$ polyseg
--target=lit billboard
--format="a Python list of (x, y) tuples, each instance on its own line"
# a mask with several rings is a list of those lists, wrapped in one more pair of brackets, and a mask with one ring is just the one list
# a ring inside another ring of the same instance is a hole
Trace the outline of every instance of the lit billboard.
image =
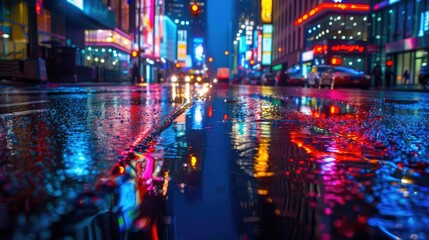
[(81, 10), (83, 10), (84, 6), (83, 8), (83, 0), (68, 0), (66, 1), (80, 9)]
[(177, 25), (167, 16), (163, 16), (163, 40), (160, 44), (160, 53), (161, 57), (165, 58), (173, 62), (177, 59), (177, 29)]
[(85, 30), (85, 44), (88, 46), (99, 46), (114, 47), (122, 51), (127, 52), (131, 52), (132, 48), (132, 41), (129, 36), (118, 29), (112, 30), (99, 29), (97, 30)]
[(154, 26), (155, 16), (154, 9), (155, 11), (154, 4), (154, 0), (139, 0), (138, 3), (137, 9), (141, 8), (140, 15), (136, 18), (136, 22), (142, 37), (141, 40), (141, 45), (145, 52), (144, 55), (153, 56), (154, 54)]
[(261, 0), (261, 19), (263, 23), (271, 23), (272, 21), (272, 0)]
[(177, 60), (180, 61), (186, 61), (187, 53), (187, 31), (185, 30), (180, 30), (178, 31), (177, 52)]
[(245, 53), (248, 49), (248, 47), (246, 43), (246, 36), (240, 36), (239, 51), (239, 53)]
[(253, 41), (253, 34), (254, 22), (252, 21), (246, 21), (245, 25), (246, 27), (245, 26), (246, 32), (246, 44), (250, 46), (252, 45)]
[(262, 62), (262, 31), (260, 30), (258, 30), (257, 41), (257, 60), (258, 62)]
[(262, 34), (262, 64), (265, 65), (270, 65), (272, 61), (271, 54), (272, 56), (272, 40), (273, 26), (270, 24), (265, 24), (263, 25)]
[(193, 41), (193, 65), (197, 67), (202, 67), (203, 63), (205, 59), (205, 54), (203, 40), (202, 38), (194, 38)]
[(420, 13), (420, 26), (418, 34), (419, 37), (423, 36), (425, 32), (429, 31), (429, 11), (425, 11)]

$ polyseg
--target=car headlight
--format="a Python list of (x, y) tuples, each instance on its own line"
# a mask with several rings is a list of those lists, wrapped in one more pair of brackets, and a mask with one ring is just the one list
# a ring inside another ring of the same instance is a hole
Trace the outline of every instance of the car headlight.
[(171, 79), (172, 82), (177, 82), (178, 79), (177, 76), (172, 76)]
[(186, 76), (185, 79), (186, 82), (190, 82), (191, 78), (188, 76)]
[(215, 77), (213, 80), (213, 83), (217, 83), (218, 81), (217, 77), (216, 79)]
[(203, 79), (201, 77), (197, 77), (197, 81), (201, 81)]

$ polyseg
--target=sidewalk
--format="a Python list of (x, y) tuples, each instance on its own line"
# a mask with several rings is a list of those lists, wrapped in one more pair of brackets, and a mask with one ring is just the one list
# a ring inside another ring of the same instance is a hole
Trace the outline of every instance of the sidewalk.
[(32, 81), (14, 80), (0, 79), (0, 89), (3, 88), (11, 88), (17, 87), (15, 88), (37, 87), (80, 87), (103, 86), (119, 86), (136, 85), (129, 82), (124, 81), (120, 82), (54, 82), (56, 81), (48, 82), (36, 82)]
[[(388, 87), (390, 88), (385, 88), (385, 87), (380, 89), (380, 90), (389, 91), (408, 91), (425, 92), (429, 92), (429, 89), (424, 89), (422, 85), (420, 84), (413, 84), (409, 85), (395, 85)], [(369, 89), (373, 90), (377, 90), (376, 88), (372, 87)]]

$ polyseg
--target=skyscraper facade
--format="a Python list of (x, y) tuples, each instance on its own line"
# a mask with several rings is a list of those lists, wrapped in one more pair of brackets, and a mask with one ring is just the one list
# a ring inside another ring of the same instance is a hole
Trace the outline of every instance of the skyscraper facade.
[(368, 72), (368, 54), (372, 53), (372, 48), (368, 46), (367, 22), (370, 9), (370, 5), (368, 0), (349, 0), (345, 1), (331, 0), (318, 1), (314, 0), (293, 1), (291, 0), (273, 0), (273, 24), (274, 28), (273, 35), (273, 64), (276, 69), (280, 68), (284, 70), (293, 68), (300, 71), (305, 77), (311, 66), (323, 64), (337, 65), (352, 68), (361, 71)]

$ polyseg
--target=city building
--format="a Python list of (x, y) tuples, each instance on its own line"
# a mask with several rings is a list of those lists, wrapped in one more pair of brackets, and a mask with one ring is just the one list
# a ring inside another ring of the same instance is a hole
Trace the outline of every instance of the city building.
[[(2, 63), (0, 69), (0, 76), (13, 79), (25, 79), (41, 81), (46, 80), (53, 81), (62, 79), (71, 80), (77, 80), (81, 78), (91, 77), (91, 72), (78, 66), (85, 66), (81, 58), (85, 47), (85, 29), (114, 29), (116, 22), (115, 12), (106, 4), (97, 0), (88, 0), (84, 1), (74, 0), (3, 0), (0, 5), (0, 29), (1, 33), (0, 44), (0, 56)], [(111, 3), (116, 1), (108, 1)]]
[(230, 64), (233, 74), (240, 78), (248, 78), (255, 70), (258, 71), (261, 67), (260, 60), (258, 63), (257, 50), (257, 39), (257, 31), (261, 32), (261, 18), (258, 10), (261, 3), (257, 0), (239, 0), (234, 2), (233, 24), (230, 26), (232, 38), (234, 49), (232, 55), (232, 60)]
[(177, 26), (172, 19), (167, 16), (163, 16), (163, 40), (160, 47), (160, 61), (166, 64), (162, 72), (162, 82), (167, 77), (173, 72), (175, 71), (175, 65), (177, 57)]
[(165, 15), (169, 16), (177, 25), (178, 32), (177, 53), (177, 62), (180, 69), (187, 69), (191, 68), (198, 69), (203, 69), (205, 58), (207, 33), (206, 30), (207, 23), (206, 4), (205, 0), (196, 1), (182, 0), (165, 0)]
[(133, 41), (131, 33), (130, 16), (131, 16), (130, 5), (127, 0), (101, 0), (115, 15), (115, 21), (114, 28), (85, 29), (85, 48), (78, 52), (78, 63), (88, 68), (95, 69), (95, 76), (97, 81), (111, 81), (128, 80), (129, 76), (128, 72), (130, 67), (130, 53), (132, 50), (132, 43)]
[(137, 14), (136, 19), (136, 28), (133, 48), (139, 50), (138, 65), (140, 67), (139, 74), (141, 82), (160, 82), (165, 67), (165, 63), (161, 58), (161, 44), (163, 40), (164, 3), (163, 1), (147, 0), (136, 0), (136, 10)]
[(393, 72), (395, 77), (390, 84), (405, 84), (401, 76), (406, 69), (410, 74), (410, 84), (414, 84), (418, 83), (418, 73), (421, 67), (428, 64), (429, 32), (429, 0), (404, 0), (400, 1), (396, 0), (372, 0), (372, 12), (370, 16), (369, 27), (369, 38), (372, 44), (376, 46), (377, 52), (370, 57), (371, 65), (381, 64), (383, 72), (389, 70)]
[(367, 24), (370, 7), (369, 1), (356, 1), (350, 0), (346, 1), (330, 0), (321, 1), (309, 0), (303, 1), (274, 1), (273, 6), (273, 23), (274, 27), (273, 38), (273, 68), (282, 70), (293, 68), (300, 69), (305, 77), (312, 65), (326, 64), (343, 66), (355, 69), (360, 71), (369, 72), (368, 59), (369, 54), (372, 54), (376, 49), (368, 45)]
[(189, 5), (189, 0), (165, 0), (165, 15), (169, 16), (172, 20), (177, 20), (176, 23), (180, 26), (178, 27), (182, 26), (189, 25), (190, 16)]
[[(177, 44), (176, 49), (177, 49), (175, 62), (182, 68), (185, 67), (186, 60), (190, 53), (188, 53), (191, 42), (191, 38), (188, 38), (190, 30), (190, 20), (191, 20), (189, 8), (189, 1), (185, 0), (165, 0), (165, 15), (174, 21), (177, 26)], [(191, 63), (189, 63), (187, 67), (190, 67)]]
[(273, 60), (272, 64), (275, 70), (287, 69), (288, 67), (299, 66), (300, 62), (300, 57), (302, 49), (304, 49), (304, 24), (297, 25), (299, 26), (294, 25), (294, 21), (310, 9), (318, 4), (319, 0), (304, 0), (300, 1), (290, 0), (273, 0), (273, 11), (272, 15), (273, 21), (273, 52), (272, 54)]

